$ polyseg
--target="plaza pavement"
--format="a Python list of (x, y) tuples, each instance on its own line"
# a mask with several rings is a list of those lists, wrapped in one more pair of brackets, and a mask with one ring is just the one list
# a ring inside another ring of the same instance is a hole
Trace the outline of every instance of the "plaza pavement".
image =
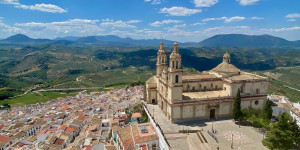
[[(216, 142), (208, 135), (207, 130), (212, 131), (212, 122), (208, 120), (204, 121), (185, 122), (179, 123), (171, 123), (163, 113), (157, 105), (147, 104), (147, 108), (152, 115), (152, 117), (154, 112), (154, 120), (158, 123), (162, 130), (172, 150), (189, 150), (187, 149), (196, 150), (200, 147), (188, 143), (192, 143), (199, 143), (199, 139), (195, 139), (195, 133), (191, 133), (187, 134), (179, 133), (179, 130), (203, 130), (202, 132), (206, 139), (209, 145), (213, 150), (217, 150), (217, 146), (221, 150), (231, 150), (235, 149), (246, 150), (267, 150), (267, 148), (262, 145), (263, 134), (259, 133), (257, 128), (246, 126), (242, 126), (240, 127), (234, 123), (232, 119), (226, 120), (218, 120), (213, 122), (213, 127), (217, 130), (217, 134), (213, 134), (218, 138), (218, 143)], [(232, 138), (232, 133), (234, 133), (233, 140), (234, 138), (233, 148), (231, 148)], [(191, 138), (188, 138), (196, 141), (188, 142), (187, 139), (189, 135)]]

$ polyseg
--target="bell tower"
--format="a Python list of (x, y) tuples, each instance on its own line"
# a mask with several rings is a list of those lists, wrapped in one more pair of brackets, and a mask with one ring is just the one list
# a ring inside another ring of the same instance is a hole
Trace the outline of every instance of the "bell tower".
[(162, 71), (163, 73), (164, 68), (167, 68), (167, 54), (165, 50), (164, 49), (164, 43), (165, 42), (161, 41), (160, 46), (160, 48), (157, 53), (157, 57), (156, 70), (156, 75), (158, 76), (162, 76)]
[(168, 75), (169, 79), (168, 81), (169, 85), (168, 92), (168, 99), (173, 100), (182, 100), (182, 92), (183, 88), (182, 79), (182, 75), (183, 69), (182, 71), (181, 55), (178, 50), (178, 44), (176, 41), (173, 46), (173, 50), (170, 56), (169, 68), (168, 70), (169, 74)]
[(223, 57), (223, 62), (230, 64), (231, 62), (230, 63), (231, 57), (228, 52), (226, 52)]

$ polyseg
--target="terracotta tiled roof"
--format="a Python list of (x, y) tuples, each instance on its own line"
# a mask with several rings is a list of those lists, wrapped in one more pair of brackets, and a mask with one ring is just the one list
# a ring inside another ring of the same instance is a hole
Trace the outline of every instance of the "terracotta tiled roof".
[(74, 129), (70, 127), (67, 127), (67, 129), (65, 131), (69, 133), (73, 133), (74, 131)]
[(66, 130), (67, 126), (65, 125), (61, 125), (59, 128), (62, 130)]
[(132, 117), (137, 118), (137, 117), (141, 117), (143, 116), (139, 113), (134, 113), (133, 112)]
[(0, 127), (0, 131), (4, 126), (4, 124), (1, 124)]
[(87, 118), (86, 117), (82, 115), (81, 114), (78, 118), (78, 120), (83, 121)]
[(132, 125), (132, 130), (135, 141), (135, 143), (142, 143), (151, 141), (156, 140), (158, 140), (158, 136), (153, 132), (154, 130), (154, 128), (150, 125), (152, 124), (146, 124), (149, 125), (149, 128), (146, 129), (150, 130), (152, 130), (147, 132), (151, 133), (152, 131), (152, 134), (141, 136), (138, 129), (138, 125)]
[(58, 145), (62, 145), (64, 143), (64, 139), (57, 138), (54, 143), (54, 144)]
[(122, 129), (118, 131), (119, 136), (122, 142), (124, 149), (128, 149), (131, 144), (133, 149), (134, 148), (132, 144), (130, 143), (133, 143), (132, 138), (131, 132), (131, 128), (132, 127), (128, 126), (124, 128), (122, 128)]
[(11, 138), (0, 134), (0, 143), (6, 144), (8, 142), (12, 140)]
[(47, 131), (47, 129), (44, 129), (37, 134), (38, 135), (45, 134)]
[(240, 72), (240, 70), (233, 65), (226, 62), (223, 62), (219, 64), (219, 65), (212, 69), (212, 71), (223, 73), (229, 73)]
[(105, 150), (116, 150), (118, 149), (114, 146), (112, 145), (108, 145), (104, 147), (107, 149)]

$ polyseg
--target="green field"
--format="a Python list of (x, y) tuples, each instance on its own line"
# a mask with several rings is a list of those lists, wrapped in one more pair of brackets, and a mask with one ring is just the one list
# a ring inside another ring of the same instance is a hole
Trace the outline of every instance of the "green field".
[(300, 101), (300, 92), (284, 86), (287, 86), (292, 87), (298, 89), (300, 89), (300, 67), (298, 66), (294, 66), (296, 67), (280, 67), (273, 70), (265, 71), (267, 72), (262, 72), (263, 74), (264, 75), (269, 77), (270, 79), (268, 90), (268, 93), (271, 94), (283, 95), (289, 98), (291, 102), (292, 101), (295, 102)]
[(29, 92), (25, 95), (21, 96), (5, 100), (0, 101), (1, 106), (2, 105), (5, 103), (7, 103), (13, 107), (14, 106), (19, 106), (23, 105), (34, 104), (44, 102), (46, 102), (50, 100), (55, 99), (59, 97), (74, 96), (79, 92), (72, 92), (68, 93), (64, 92)]

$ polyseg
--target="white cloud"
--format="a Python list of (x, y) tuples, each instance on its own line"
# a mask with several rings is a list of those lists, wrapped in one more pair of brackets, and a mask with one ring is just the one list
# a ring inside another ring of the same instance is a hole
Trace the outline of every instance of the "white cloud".
[(211, 6), (216, 4), (218, 1), (219, 0), (193, 0), (193, 4), (194, 3), (196, 7), (211, 7)]
[(198, 13), (202, 11), (201, 9), (191, 9), (184, 7), (178, 7), (174, 6), (176, 7), (166, 8), (166, 7), (161, 9), (159, 13), (164, 13), (168, 14), (172, 16), (187, 16)]
[(105, 18), (106, 19), (101, 19), (102, 22), (115, 21), (113, 19)]
[(24, 33), (26, 32), (21, 29), (16, 27), (13, 27), (4, 23), (3, 23), (2, 19), (4, 18), (2, 17), (0, 17), (0, 32), (2, 37), (6, 37), (12, 35), (10, 34)]
[(241, 5), (245, 6), (248, 5), (252, 5), (261, 0), (237, 0), (240, 4)]
[(296, 26), (294, 27), (286, 28), (272, 29), (262, 29), (260, 30), (267, 31), (273, 31), (277, 32), (290, 31), (300, 30), (300, 26)]
[(226, 23), (237, 21), (240, 21), (245, 19), (245, 17), (236, 16), (234, 17), (233, 17), (226, 19), (225, 20)]
[(201, 22), (200, 24), (199, 22), (197, 23), (190, 24), (193, 26), (202, 25), (207, 24), (205, 22)]
[(66, 10), (59, 7), (55, 5), (49, 4), (45, 4), (41, 3), (43, 4), (27, 5), (15, 5), (16, 8), (20, 8), (32, 10), (36, 10), (45, 12), (58, 13), (63, 13), (67, 12)]
[(101, 23), (100, 26), (105, 27), (109, 27), (113, 29), (116, 28), (135, 28), (136, 26), (131, 25), (121, 20), (116, 21), (110, 20), (111, 21), (106, 21)]
[(295, 19), (290, 19), (288, 20), (287, 21), (293, 22), (297, 20)]
[(261, 20), (265, 18), (261, 17), (252, 17), (249, 19), (254, 20)]
[(128, 24), (135, 23), (139, 23), (143, 21), (140, 20), (131, 20), (127, 21)]
[(16, 5), (19, 4), (19, 0), (0, 0), (0, 3), (7, 4), (12, 4)]
[(180, 20), (175, 20), (167, 19), (169, 20), (158, 21), (148, 24), (151, 26), (158, 27), (164, 24), (179, 23), (183, 22)]
[(182, 25), (174, 25), (174, 28), (184, 28), (188, 25), (184, 24), (180, 24)]
[(154, 0), (151, 2), (151, 0), (143, 0), (146, 2), (150, 2), (152, 3), (150, 4), (156, 5), (161, 4), (162, 0)]
[(300, 14), (298, 13), (292, 13), (294, 14), (290, 14), (286, 15), (286, 18), (299, 18), (300, 16)]
[(235, 16), (233, 17), (229, 17), (231, 18), (226, 17), (214, 18), (208, 18), (201, 20), (205, 22), (210, 21), (220, 20), (224, 20), (225, 24), (226, 23), (232, 22), (239, 21), (246, 19), (245, 17)]
[(161, 4), (161, 0), (153, 0), (151, 4), (158, 5), (156, 4)]
[(81, 34), (88, 35), (94, 35), (99, 32), (103, 31), (103, 29), (99, 27), (96, 23), (100, 21), (98, 20), (78, 19), (70, 19), (70, 20), (59, 22), (42, 23), (40, 22), (19, 23), (16, 23), (15, 26), (21, 27), (34, 37), (41, 35), (45, 35), (55, 37), (59, 35), (63, 36), (64, 35), (68, 33), (72, 35), (83, 35)]
[(68, 11), (64, 9), (55, 5), (51, 4), (46, 4), (40, 3), (42, 4), (28, 5), (24, 5), (20, 3), (19, 4), (19, 0), (0, 0), (0, 3), (14, 5), (14, 7), (19, 8), (32, 10), (36, 10), (44, 12), (57, 13), (64, 13)]

